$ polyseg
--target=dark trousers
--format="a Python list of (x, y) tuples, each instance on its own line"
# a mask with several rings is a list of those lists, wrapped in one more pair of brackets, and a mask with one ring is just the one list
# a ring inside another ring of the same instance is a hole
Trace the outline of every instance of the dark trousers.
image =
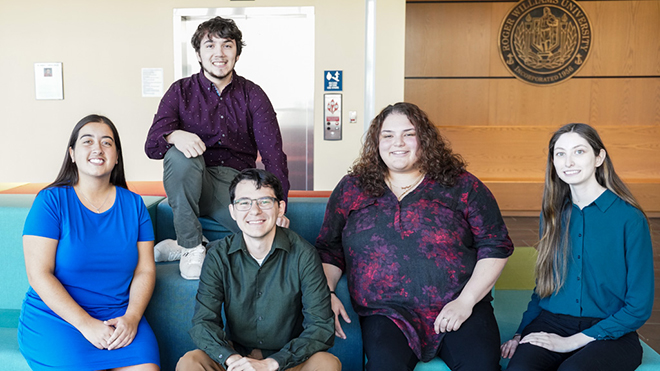
[(237, 224), (231, 217), (228, 207), (230, 203), (229, 186), (238, 171), (232, 168), (219, 166), (206, 167), (203, 156), (188, 158), (175, 147), (171, 147), (167, 152), (164, 158), (163, 170), (164, 174), (163, 181), (168, 200), (173, 212), (173, 222), (179, 245), (188, 248), (195, 247), (202, 243), (202, 227), (198, 219), (201, 215), (210, 217), (229, 230), (235, 233), (239, 231)]
[[(567, 371), (579, 370), (618, 371), (634, 370), (641, 364), (642, 354), (642, 348), (636, 332), (631, 332), (617, 339), (609, 340), (596, 340), (575, 351), (567, 353), (559, 353), (550, 351), (544, 348), (529, 344), (519, 344), (508, 366), (507, 371), (552, 371), (556, 370)], [(523, 330), (522, 337), (533, 332), (541, 332), (554, 333), (564, 337), (573, 335), (591, 327), (601, 320), (596, 318), (575, 317), (542, 311), (540, 315), (535, 319)]]
[[(458, 331), (446, 333), (440, 345), (439, 355), (452, 370), (479, 371), (495, 371), (500, 370), (499, 361), (500, 357), (499, 346), (500, 341), (499, 332), (491, 304), (487, 301), (483, 301), (475, 305), (472, 314), (462, 325)], [(387, 317), (375, 315), (361, 318), (361, 325), (364, 348), (367, 358), (366, 371), (396, 371), (413, 370), (419, 361), (408, 344), (407, 339), (398, 327)]]

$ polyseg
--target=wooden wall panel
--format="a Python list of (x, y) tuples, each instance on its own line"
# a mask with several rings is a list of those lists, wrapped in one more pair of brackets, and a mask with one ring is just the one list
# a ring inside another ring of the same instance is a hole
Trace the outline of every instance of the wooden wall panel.
[[(406, 76), (456, 76), (460, 77), (475, 76), (511, 76), (503, 65), (497, 49), (497, 39), (502, 20), (515, 3), (509, 2), (454, 2), (450, 3), (408, 3), (407, 8), (406, 44), (408, 50), (415, 50), (406, 54)], [(577, 76), (623, 76), (660, 75), (660, 20), (660, 1), (586, 1), (580, 3), (592, 24), (594, 36), (591, 55)]]
[(497, 201), (501, 211), (504, 216), (538, 216), (540, 206), (542, 202), (543, 186), (543, 181), (534, 182), (524, 181), (489, 181), (487, 180), (483, 182), (493, 194)]
[(420, 106), (438, 126), (533, 126), (537, 125), (558, 126), (571, 122), (580, 122), (597, 125), (620, 125), (624, 126), (653, 125), (660, 123), (660, 78), (638, 79), (593, 79), (575, 78), (563, 83), (547, 87), (540, 87), (523, 83), (515, 79), (406, 79), (405, 84), (405, 99)]
[[(469, 164), (468, 169), (482, 180), (497, 181), (543, 181), (547, 154), (546, 147), (551, 136), (561, 125), (554, 126), (482, 126), (460, 127), (452, 126), (439, 128), (443, 136), (450, 141), (453, 149), (464, 157)], [(602, 138), (616, 167), (617, 173), (626, 181), (647, 183), (660, 180), (660, 168), (657, 164), (660, 157), (660, 126), (637, 126), (631, 127), (594, 125)]]
[(452, 3), (450, 4), (408, 4), (406, 10), (406, 49), (416, 51), (412, 53), (406, 53), (405, 70), (405, 76), (486, 76), (492, 63), (490, 59), (492, 55), (488, 47), (496, 37), (492, 32), (491, 22), (492, 18), (492, 4), (472, 4)]
[(483, 180), (542, 181), (544, 176), (545, 162), (545, 147), (554, 127), (510, 126), (493, 127), (481, 126), (462, 127), (450, 126), (439, 128), (443, 136), (449, 140), (454, 151), (462, 155), (468, 163), (468, 170)]
[[(440, 127), (441, 133), (450, 141), (454, 150), (462, 155), (468, 163), (468, 170), (484, 181), (495, 195), (502, 210), (505, 215), (518, 215), (535, 216), (540, 208), (547, 153), (545, 148), (551, 135), (559, 126), (545, 126), (461, 127)], [(660, 127), (653, 126), (596, 126), (607, 147), (618, 173), (631, 189), (647, 212), (660, 217), (660, 168), (657, 163), (660, 158)]]
[(596, 1), (580, 3), (592, 23), (593, 31), (593, 48), (587, 62), (579, 72), (578, 76), (632, 76), (651, 75), (660, 76), (660, 20), (660, 1)]
[[(473, 3), (471, 2), (478, 3), (490, 2), (495, 3), (506, 2), (513, 3), (516, 1), (512, 0), (462, 0), (459, 2), (466, 3)], [(454, 0), (414, 0), (410, 1), (407, 2), (412, 3), (455, 3), (458, 1)]]
[(466, 1), (415, 2), (407, 4), (405, 100), (420, 105), (450, 141), (455, 151), (465, 157), (469, 164), (468, 169), (485, 182), (493, 191), (505, 215), (537, 215), (541, 202), (546, 156), (545, 148), (552, 133), (562, 125), (571, 122), (582, 122), (590, 124), (598, 129), (613, 159), (618, 173), (628, 184), (647, 211), (654, 215), (660, 215), (660, 36), (660, 1), (580, 1), (592, 24), (593, 40), (591, 55), (576, 77), (554, 86), (536, 86), (516, 80), (505, 68), (498, 54), (497, 38), (502, 20), (516, 2)]
[[(618, 79), (614, 80), (602, 79), (592, 79), (590, 110), (590, 122), (612, 125), (633, 125), (638, 124), (649, 125), (653, 124), (660, 125), (660, 77), (643, 79)], [(655, 138), (660, 142), (660, 137)]]
[[(535, 217), (539, 215), (540, 207), (542, 201), (543, 185), (542, 181), (537, 182), (513, 181), (487, 181), (483, 181), (496, 198), (498, 205), (504, 216), (531, 216)], [(652, 182), (627, 182), (628, 187), (635, 196), (642, 207), (649, 217), (660, 217), (660, 184)]]
[(435, 125), (442, 126), (455, 125), (459, 126), (478, 125), (489, 125), (489, 90), (490, 80), (431, 80), (405, 80), (404, 91), (405, 100), (416, 104), (427, 113)]
[(660, 217), (660, 183), (654, 182), (638, 182), (636, 183), (628, 182), (628, 185), (631, 191), (649, 217)]
[[(557, 127), (534, 126), (522, 127), (508, 126), (504, 127), (441, 127), (440, 131), (451, 143), (454, 150), (462, 155), (468, 163), (468, 170), (481, 179), (493, 192), (504, 215), (515, 215), (534, 216), (538, 215), (542, 199), (543, 183), (547, 156), (546, 147), (550, 137)], [(660, 154), (660, 129), (656, 126), (621, 127), (617, 126), (596, 127), (608, 149), (611, 158), (619, 175), (628, 185), (644, 209), (651, 215), (656, 217), (660, 216), (660, 170), (657, 165)]]
[[(535, 217), (539, 215), (541, 202), (542, 202), (543, 182), (509, 181), (487, 181), (483, 181), (496, 198), (499, 208), (504, 216), (531, 216)], [(626, 182), (629, 188), (649, 217), (660, 218), (660, 184), (653, 182)]]
[[(502, 126), (440, 127), (440, 131), (451, 143), (454, 150), (462, 155), (469, 163), (468, 169), (478, 177), (485, 180), (502, 181), (508, 180), (517, 181), (543, 181), (545, 172), (546, 148), (552, 134), (560, 125), (554, 126)], [(660, 157), (660, 126), (601, 126), (595, 125), (616, 167), (618, 175), (631, 182), (652, 182), (660, 179), (660, 168), (658, 164)]]

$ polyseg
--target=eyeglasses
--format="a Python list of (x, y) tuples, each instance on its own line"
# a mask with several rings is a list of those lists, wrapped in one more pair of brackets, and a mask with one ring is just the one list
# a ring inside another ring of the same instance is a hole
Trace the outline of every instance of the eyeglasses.
[(249, 211), (252, 207), (253, 202), (256, 202), (257, 206), (262, 210), (267, 210), (272, 209), (277, 201), (277, 199), (273, 197), (261, 197), (263, 198), (256, 199), (242, 198), (235, 200), (233, 204), (235, 209), (239, 211)]

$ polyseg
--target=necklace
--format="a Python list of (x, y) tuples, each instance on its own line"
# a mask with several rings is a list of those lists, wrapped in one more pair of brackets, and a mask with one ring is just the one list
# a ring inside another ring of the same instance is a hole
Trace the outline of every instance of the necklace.
[(399, 201), (404, 198), (404, 196), (414, 189), (424, 178), (426, 176), (422, 173), (414, 182), (409, 185), (405, 186), (400, 186), (392, 184), (391, 179), (387, 178), (387, 183), (392, 191), (394, 191), (392, 187), (396, 187), (402, 190), (404, 192), (400, 195), (396, 197)]
[(101, 207), (102, 209), (108, 199), (111, 192), (108, 192), (102, 204), (97, 208), (84, 194), (80, 188), (79, 187), (78, 192), (79, 194), (83, 196), (84, 199), (88, 202), (91, 207), (95, 209), (97, 214), (100, 214), (101, 212)]

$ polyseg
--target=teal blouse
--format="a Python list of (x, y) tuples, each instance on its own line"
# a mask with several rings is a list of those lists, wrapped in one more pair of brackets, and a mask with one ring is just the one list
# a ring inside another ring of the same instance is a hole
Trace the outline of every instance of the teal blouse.
[(558, 314), (563, 314), (578, 317), (591, 317), (604, 319), (592, 327), (583, 331), (584, 334), (598, 340), (615, 339), (640, 328), (651, 315), (654, 297), (654, 282), (653, 253), (649, 226), (643, 213), (620, 198), (608, 189), (592, 203), (581, 210), (574, 204), (571, 208), (567, 207), (565, 213), (570, 209), (569, 236), (570, 245), (567, 276), (564, 284), (560, 291), (552, 296), (541, 299), (534, 292), (517, 333), (520, 333), (543, 310)]

